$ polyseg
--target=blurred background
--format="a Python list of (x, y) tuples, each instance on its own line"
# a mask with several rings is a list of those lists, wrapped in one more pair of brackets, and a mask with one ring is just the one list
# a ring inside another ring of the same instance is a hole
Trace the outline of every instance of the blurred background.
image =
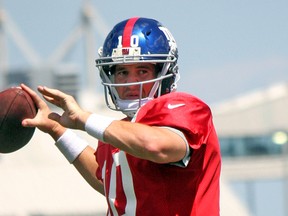
[[(221, 182), (221, 215), (258, 216), (288, 216), (288, 117), (287, 113), (288, 101), (288, 0), (278, 0), (230, 1), (226, 0), (209, 1), (183, 0), (179, 2), (163, 0), (154, 1), (148, 0), (140, 2), (129, 0), (111, 2), (94, 0), (66, 0), (50, 1), (28, 0), (0, 0), (0, 91), (23, 82), (36, 89), (37, 85), (45, 85), (62, 90), (75, 96), (85, 109), (121, 118), (121, 114), (107, 110), (104, 103), (102, 87), (94, 61), (106, 35), (116, 23), (133, 16), (143, 16), (157, 19), (172, 32), (178, 44), (181, 79), (179, 83), (179, 91), (184, 91), (196, 95), (209, 104), (214, 115), (214, 122), (220, 138), (223, 163)], [(0, 215), (31, 216), (105, 215), (106, 207), (105, 200), (90, 187), (56, 149), (50, 137), (37, 130), (29, 144), (19, 151), (9, 154), (0, 154)], [(96, 142), (85, 134), (77, 132), (95, 146)]]

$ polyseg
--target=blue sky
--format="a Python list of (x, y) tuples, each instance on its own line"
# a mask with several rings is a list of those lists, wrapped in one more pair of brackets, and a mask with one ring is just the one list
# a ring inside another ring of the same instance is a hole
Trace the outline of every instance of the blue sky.
[[(288, 12), (288, 0), (247, 0), (235, 1), (221, 0), (193, 1), (183, 0), (175, 1), (159, 0), (155, 1), (149, 0), (139, 2), (130, 0), (116, 1), (102, 1), (94, 0), (93, 3), (97, 11), (98, 16), (103, 19), (107, 29), (111, 29), (115, 24), (124, 19), (134, 16), (143, 16), (157, 19), (170, 29), (177, 42), (179, 50), (179, 61), (181, 77), (178, 90), (194, 94), (209, 103), (216, 103), (250, 91), (267, 87), (275, 83), (288, 81)], [(61, 43), (78, 23), (82, 1), (78, 0), (53, 0), (49, 1), (33, 0), (3, 0), (0, 1), (31, 45), (43, 59), (47, 58)], [(25, 67), (25, 59), (17, 51), (16, 46), (9, 44), (10, 67)], [(95, 58), (98, 48), (105, 39), (101, 35), (95, 31), (97, 42), (95, 49)], [(75, 55), (73, 60), (81, 64), (82, 58)]]

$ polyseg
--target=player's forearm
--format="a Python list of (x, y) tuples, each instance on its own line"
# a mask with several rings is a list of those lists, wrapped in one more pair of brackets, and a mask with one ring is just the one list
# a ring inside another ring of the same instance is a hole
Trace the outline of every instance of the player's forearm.
[(103, 185), (96, 177), (96, 171), (98, 167), (94, 154), (95, 150), (89, 146), (86, 148), (85, 148), (83, 152), (74, 160), (73, 164), (78, 171), (89, 184), (92, 187), (97, 191), (102, 194), (104, 195), (104, 189)]

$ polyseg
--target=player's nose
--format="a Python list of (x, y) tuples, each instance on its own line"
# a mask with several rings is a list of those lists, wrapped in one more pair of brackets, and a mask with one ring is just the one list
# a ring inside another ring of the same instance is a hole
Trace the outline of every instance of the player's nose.
[(129, 74), (127, 77), (126, 82), (128, 83), (139, 82), (139, 76), (136, 75), (138, 74), (130, 73)]

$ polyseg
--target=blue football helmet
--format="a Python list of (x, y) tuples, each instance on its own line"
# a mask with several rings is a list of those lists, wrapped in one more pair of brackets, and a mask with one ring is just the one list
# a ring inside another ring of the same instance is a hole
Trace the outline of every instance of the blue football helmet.
[[(105, 99), (107, 106), (111, 109), (121, 111), (129, 117), (133, 117), (136, 111), (147, 102), (162, 95), (176, 90), (177, 86), (176, 83), (180, 78), (177, 62), (178, 58), (178, 52), (175, 40), (169, 30), (160, 23), (154, 19), (134, 17), (123, 21), (117, 24), (107, 36), (103, 46), (98, 51), (100, 57), (96, 61), (96, 65), (99, 69), (105, 93)], [(136, 63), (151, 63), (157, 65), (157, 78), (142, 82), (137, 82), (121, 84), (117, 84), (113, 83), (113, 69), (115, 65), (122, 64), (133, 64)], [(131, 100), (124, 100), (119, 97), (116, 88), (118, 86), (139, 85), (140, 91), (141, 93), (142, 91), (143, 84), (150, 82), (155, 83), (150, 92), (148, 97), (144, 98), (140, 96), (139, 99)]]

